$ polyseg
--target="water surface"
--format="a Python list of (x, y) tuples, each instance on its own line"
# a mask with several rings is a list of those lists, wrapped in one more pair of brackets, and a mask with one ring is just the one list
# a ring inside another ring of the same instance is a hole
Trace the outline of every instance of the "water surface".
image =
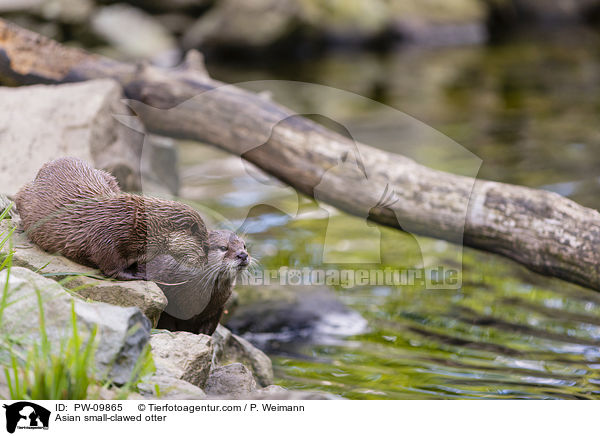
[[(366, 327), (347, 335), (314, 335), (304, 341), (275, 334), (261, 342), (273, 359), (277, 383), (291, 388), (327, 391), (354, 399), (509, 398), (597, 398), (600, 394), (600, 293), (536, 274), (505, 258), (466, 248), (464, 252), (447, 243), (405, 234), (395, 230), (373, 225), (317, 203), (268, 178), (233, 156), (195, 144), (183, 144), (180, 149), (183, 197), (213, 212), (215, 221), (230, 220), (234, 227), (242, 226), (263, 268), (296, 267), (323, 268), (323, 238), (330, 219), (336, 218), (335, 230), (328, 236), (339, 245), (340, 263), (326, 267), (363, 268), (354, 262), (370, 249), (365, 243), (377, 231), (380, 235), (381, 267), (417, 269), (426, 264), (462, 265), (462, 287), (454, 290), (429, 290), (422, 286), (332, 286), (327, 289), (366, 321)], [(361, 140), (390, 151), (407, 153), (423, 164), (457, 173), (472, 172), (472, 156), (449, 146), (452, 139), (483, 160), (478, 177), (556, 191), (592, 208), (600, 209), (600, 134), (597, 121), (600, 110), (600, 54), (595, 36), (571, 41), (557, 38), (527, 39), (493, 47), (448, 48), (436, 50), (406, 50), (386, 55), (348, 53), (300, 63), (258, 68), (211, 65), (212, 75), (229, 82), (272, 79), (299, 80), (323, 84), (355, 92), (409, 114), (448, 136), (448, 144), (420, 144), (416, 140), (397, 150), (398, 126), (395, 119), (370, 107), (348, 106), (336, 101), (321, 101), (319, 95), (287, 95), (304, 113), (316, 113), (324, 105), (340, 105), (338, 122), (361, 134)], [(239, 287), (242, 302), (273, 297), (252, 287)]]

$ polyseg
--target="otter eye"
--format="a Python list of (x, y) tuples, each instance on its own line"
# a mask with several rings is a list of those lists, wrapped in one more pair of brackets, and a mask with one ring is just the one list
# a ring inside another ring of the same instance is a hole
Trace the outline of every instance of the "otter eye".
[(247, 249), (245, 242), (243, 246), (245, 250), (246, 249)]
[(221, 246), (220, 245), (219, 250), (223, 251), (227, 251), (227, 247), (225, 246)]
[(190, 229), (193, 235), (199, 233), (199, 228), (198, 223), (193, 223)]

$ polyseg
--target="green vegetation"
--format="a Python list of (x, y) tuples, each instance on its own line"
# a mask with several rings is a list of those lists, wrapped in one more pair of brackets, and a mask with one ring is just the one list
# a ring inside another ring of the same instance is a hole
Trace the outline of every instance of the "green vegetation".
[(74, 302), (71, 306), (71, 328), (70, 335), (62, 340), (58, 354), (53, 351), (46, 330), (41, 293), (37, 291), (37, 295), (40, 312), (39, 320), (40, 342), (32, 345), (25, 359), (19, 358), (19, 353), (11, 350), (11, 367), (4, 370), (10, 393), (11, 399), (88, 399), (88, 388), (98, 383), (94, 370), (94, 354), (96, 346), (96, 329), (92, 330), (89, 336), (85, 340), (78, 330)]

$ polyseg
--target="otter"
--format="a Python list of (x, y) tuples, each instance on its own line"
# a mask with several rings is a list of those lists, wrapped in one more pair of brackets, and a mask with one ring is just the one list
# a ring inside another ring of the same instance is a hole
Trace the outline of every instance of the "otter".
[(158, 328), (174, 331), (185, 331), (210, 335), (214, 332), (222, 316), (225, 304), (231, 295), (238, 275), (244, 272), (253, 261), (248, 252), (244, 241), (232, 231), (214, 230), (209, 232), (209, 243), (208, 260), (205, 266), (201, 268), (179, 262), (171, 255), (159, 255), (146, 265), (147, 280), (155, 280), (167, 297), (169, 303), (158, 321)]
[(32, 242), (49, 252), (57, 252), (72, 260), (85, 265), (98, 268), (107, 276), (122, 280), (145, 279), (143, 264), (160, 254), (168, 254), (179, 261), (198, 266), (206, 263), (208, 250), (208, 231), (200, 215), (191, 207), (178, 202), (127, 193), (121, 191), (115, 178), (107, 172), (93, 168), (84, 161), (76, 158), (67, 157), (54, 160), (43, 165), (34, 181), (24, 186), (16, 195), (16, 205), (22, 220), (22, 226)]

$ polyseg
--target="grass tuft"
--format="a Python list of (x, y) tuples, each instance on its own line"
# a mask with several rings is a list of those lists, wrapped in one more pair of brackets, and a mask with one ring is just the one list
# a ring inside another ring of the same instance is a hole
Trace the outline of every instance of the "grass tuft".
[(73, 301), (71, 305), (71, 318), (69, 335), (61, 340), (58, 353), (53, 353), (52, 346), (47, 334), (41, 293), (36, 291), (40, 313), (39, 322), (40, 342), (32, 345), (24, 361), (20, 361), (14, 352), (11, 357), (11, 368), (5, 368), (5, 375), (11, 399), (20, 399), (37, 400), (46, 399), (59, 400), (76, 399), (80, 400), (88, 398), (88, 388), (92, 385), (99, 383), (94, 374), (94, 355), (96, 347), (96, 328), (92, 329), (87, 339), (83, 338), (79, 331)]

